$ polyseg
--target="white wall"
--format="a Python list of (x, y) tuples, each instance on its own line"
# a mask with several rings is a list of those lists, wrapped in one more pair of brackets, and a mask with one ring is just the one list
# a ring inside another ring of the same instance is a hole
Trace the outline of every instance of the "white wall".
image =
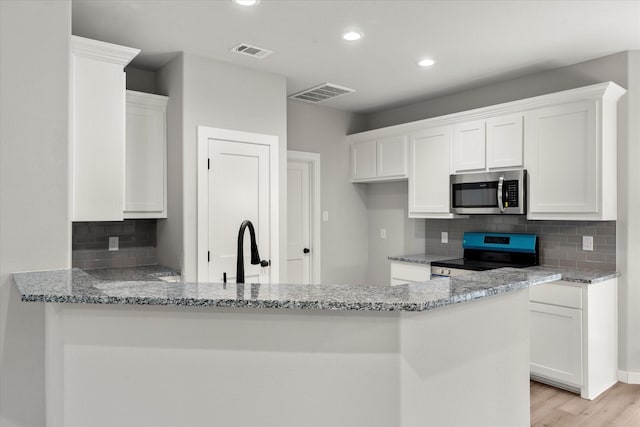
[(322, 260), (322, 283), (366, 283), (368, 266), (367, 203), (367, 184), (350, 184), (350, 154), (346, 135), (360, 130), (362, 116), (338, 110), (291, 100), (287, 104), (287, 117), (288, 149), (302, 151), (321, 153), (321, 210), (329, 212), (329, 222), (321, 222)]
[(635, 373), (635, 382), (640, 382), (640, 266), (639, 262), (640, 258), (640, 170), (638, 166), (640, 162), (640, 50), (629, 52), (628, 59), (628, 79), (626, 100), (628, 107), (627, 117), (620, 120), (624, 124), (626, 118), (627, 135), (626, 142), (619, 138), (618, 173), (618, 203), (619, 209), (617, 227), (617, 265), (623, 276), (619, 279), (620, 289), (619, 303), (620, 309), (620, 369)]
[(157, 73), (154, 71), (149, 71), (129, 66), (125, 68), (126, 76), (126, 89), (131, 90), (149, 93), (157, 93)]
[[(170, 158), (169, 180), (182, 179), (181, 188), (169, 187), (169, 205), (168, 220), (159, 222), (159, 260), (173, 267), (177, 257), (181, 259), (180, 268), (186, 280), (195, 280), (197, 262), (197, 170), (196, 166), (197, 148), (197, 126), (205, 126), (274, 135), (279, 137), (279, 160), (281, 165), (286, 165), (286, 79), (281, 76), (254, 70), (207, 58), (185, 53), (159, 72), (159, 89), (171, 96), (171, 90), (182, 95), (182, 118), (171, 107), (171, 99), (168, 114), (170, 157), (174, 149), (181, 152), (174, 158)], [(280, 209), (283, 213), (280, 218), (280, 260), (286, 260), (286, 167), (281, 167), (280, 172)], [(280, 278), (286, 278), (286, 263), (280, 262)], [(180, 255), (171, 245), (184, 248)], [(181, 204), (183, 214), (174, 214)]]
[[(637, 264), (640, 254), (640, 170), (636, 167), (640, 159), (640, 124), (638, 111), (640, 102), (640, 51), (621, 53), (561, 68), (450, 95), (369, 115), (367, 129), (373, 129), (495, 104), (583, 86), (611, 80), (628, 89), (628, 93), (618, 101), (618, 199), (617, 244), (617, 266), (622, 275), (619, 281), (619, 359), (620, 369), (640, 374), (640, 269)], [(390, 198), (369, 209), (369, 218), (379, 217), (384, 210), (402, 209), (404, 201)], [(383, 248), (380, 240), (372, 238), (379, 232), (370, 226), (370, 253), (382, 252)]]
[(157, 73), (157, 92), (170, 97), (167, 106), (167, 219), (157, 221), (157, 246), (158, 262), (163, 265), (169, 266), (181, 271), (183, 270), (183, 202), (182, 198), (183, 192), (183, 119), (184, 97), (183, 58), (182, 53)]
[[(412, 254), (424, 253), (426, 245), (425, 219), (408, 219), (408, 181), (369, 184), (367, 196), (369, 245), (368, 246), (368, 281), (373, 284), (388, 287), (390, 279), (390, 263), (387, 258), (391, 255)], [(380, 231), (383, 227), (386, 231), (386, 239), (380, 239)]]
[(22, 303), (10, 276), (12, 272), (38, 269), (69, 268), (71, 253), (71, 228), (69, 204), (69, 48), (71, 29), (71, 3), (67, 1), (0, 1), (0, 242), (0, 426), (43, 426), (45, 421), (44, 342), (44, 304)]

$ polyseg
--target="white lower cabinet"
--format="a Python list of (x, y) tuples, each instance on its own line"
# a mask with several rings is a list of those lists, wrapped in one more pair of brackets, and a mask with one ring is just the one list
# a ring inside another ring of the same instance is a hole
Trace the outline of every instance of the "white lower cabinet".
[(402, 262), (391, 262), (390, 271), (390, 284), (393, 286), (404, 284), (411, 282), (424, 282), (430, 280), (431, 270), (430, 264), (422, 264)]
[(127, 90), (126, 117), (125, 194), (124, 218), (167, 218), (166, 180), (166, 107), (168, 98), (164, 96), (137, 92)]
[(530, 328), (531, 350), (530, 359), (530, 370), (532, 374), (539, 374), (577, 388), (581, 388), (582, 382), (582, 310), (553, 305), (530, 302), (530, 313), (531, 319)]
[(577, 392), (585, 399), (593, 399), (617, 382), (617, 278), (592, 284), (559, 281), (530, 288), (530, 371), (531, 378)]

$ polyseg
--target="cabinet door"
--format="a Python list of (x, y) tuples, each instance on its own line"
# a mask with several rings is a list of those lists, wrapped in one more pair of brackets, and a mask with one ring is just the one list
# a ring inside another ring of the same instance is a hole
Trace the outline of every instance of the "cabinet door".
[(394, 177), (399, 178), (407, 176), (406, 147), (406, 136), (394, 136), (377, 140), (377, 177), (381, 178), (386, 177)]
[(126, 132), (126, 155), (125, 218), (166, 218), (166, 164), (165, 109), (167, 98), (163, 96), (127, 91)]
[(455, 126), (454, 135), (454, 154), (453, 169), (455, 172), (476, 171), (485, 169), (485, 143), (486, 139), (485, 132), (485, 121), (475, 121), (460, 124)]
[(573, 309), (559, 306), (530, 302), (530, 370), (532, 374), (537, 374), (547, 378), (578, 387), (582, 385), (582, 310)]
[(126, 76), (123, 69), (140, 51), (135, 49), (71, 35), (72, 64), (71, 99), (72, 203), (72, 221), (114, 221), (123, 219), (125, 183), (125, 86)]
[(402, 262), (392, 262), (390, 265), (390, 282), (391, 286), (394, 286), (411, 282), (424, 282), (430, 280), (431, 272), (430, 264), (418, 264)]
[(73, 221), (115, 221), (123, 219), (124, 199), (124, 165), (125, 147), (124, 143), (125, 125), (124, 121), (125, 95), (125, 74), (121, 65), (74, 55), (73, 60), (72, 104), (73, 150)]
[(410, 136), (410, 167), (408, 187), (409, 191), (409, 217), (424, 217), (424, 214), (439, 214), (437, 216), (450, 216), (449, 182), (450, 166), (451, 127), (439, 127), (418, 132)]
[(364, 180), (376, 177), (376, 152), (377, 148), (375, 139), (368, 141), (353, 142), (351, 146), (352, 152), (352, 180)]
[(513, 116), (499, 117), (487, 120), (486, 125), (487, 138), (486, 159), (488, 168), (523, 167), (523, 115)]
[(596, 118), (596, 101), (589, 101), (561, 105), (532, 111), (526, 114), (525, 147), (525, 166), (528, 171), (529, 195), (529, 217), (535, 217), (535, 213), (598, 213), (598, 179), (599, 175)]

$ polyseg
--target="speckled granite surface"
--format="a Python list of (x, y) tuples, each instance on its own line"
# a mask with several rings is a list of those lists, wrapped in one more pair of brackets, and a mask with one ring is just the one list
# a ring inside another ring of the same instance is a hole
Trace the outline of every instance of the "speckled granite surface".
[[(528, 267), (527, 270), (536, 271), (547, 271), (561, 274), (561, 280), (587, 284), (596, 283), (611, 279), (620, 276), (620, 272), (606, 272), (591, 270), (585, 270), (557, 267), (542, 265), (544, 266)], [(450, 256), (443, 256), (424, 254), (418, 254), (414, 255), (401, 255), (388, 257), (389, 260), (396, 261), (401, 261), (422, 264), (428, 264), (435, 261), (440, 261), (450, 259)]]
[(423, 264), (429, 264), (432, 262), (445, 260), (451, 258), (451, 256), (445, 255), (439, 255), (417, 254), (407, 255), (389, 256), (388, 259), (392, 261), (397, 261), (414, 263)]
[(546, 271), (555, 272), (561, 274), (561, 280), (580, 283), (590, 284), (604, 281), (621, 276), (619, 272), (607, 272), (588, 270), (571, 269), (558, 267), (546, 266), (537, 266), (535, 267), (528, 267), (527, 270), (534, 271)]
[(153, 281), (161, 277), (180, 276), (179, 272), (166, 266), (158, 265), (146, 265), (142, 266), (115, 268), (81, 269), (94, 278), (100, 280), (123, 281)]
[(80, 269), (17, 273), (12, 275), (24, 301), (70, 303), (165, 305), (266, 308), (391, 311), (424, 311), (467, 301), (475, 300), (560, 279), (560, 274), (538, 270), (534, 271), (506, 268), (451, 278), (443, 278), (424, 283), (414, 283), (392, 287), (324, 284), (320, 285), (278, 284), (170, 283), (158, 280), (131, 281), (121, 280), (101, 280)]

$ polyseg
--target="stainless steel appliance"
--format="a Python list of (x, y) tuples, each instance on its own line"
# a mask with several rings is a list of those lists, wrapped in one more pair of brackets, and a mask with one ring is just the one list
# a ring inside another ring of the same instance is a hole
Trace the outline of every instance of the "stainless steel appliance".
[(483, 271), (505, 267), (512, 267), (519, 268), (537, 265), (539, 260), (538, 241), (536, 234), (502, 233), (465, 232), (463, 239), (464, 258), (431, 262), (431, 277), (446, 277), (467, 274), (473, 271)]
[(509, 170), (507, 171), (450, 175), (450, 202), (451, 212), (459, 214), (526, 214), (526, 170)]

